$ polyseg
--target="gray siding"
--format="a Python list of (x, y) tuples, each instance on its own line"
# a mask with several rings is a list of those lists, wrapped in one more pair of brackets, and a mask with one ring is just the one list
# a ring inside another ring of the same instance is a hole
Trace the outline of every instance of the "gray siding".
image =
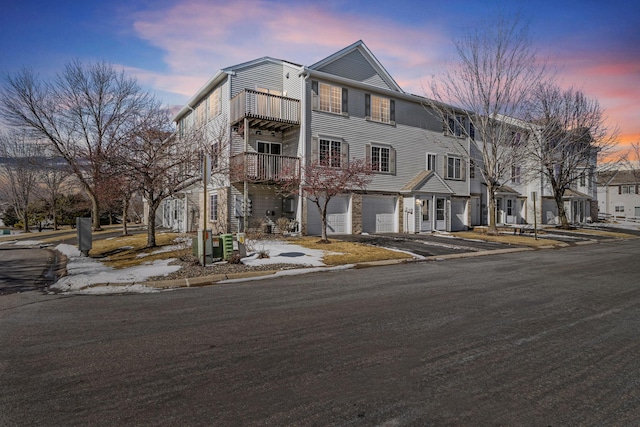
[[(365, 158), (365, 144), (376, 143), (388, 145), (396, 150), (396, 175), (381, 173), (375, 174), (371, 183), (368, 187), (368, 191), (397, 191), (410, 181), (419, 172), (426, 169), (426, 153), (437, 153), (438, 174), (444, 178), (445, 154), (460, 154), (455, 145), (460, 141), (442, 134), (442, 124), (426, 111), (422, 104), (401, 99), (395, 99), (397, 125), (384, 124), (365, 120), (365, 91), (347, 87), (349, 93), (348, 116), (339, 115), (317, 111), (310, 111), (311, 119), (310, 134), (307, 138), (307, 153), (311, 152), (312, 136), (324, 135), (342, 138), (349, 146), (349, 159)], [(459, 195), (469, 195), (468, 182), (447, 180), (447, 184)]]
[(297, 99), (301, 99), (302, 93), (303, 78), (299, 76), (300, 70), (298, 67), (295, 67), (290, 64), (284, 63), (283, 66), (282, 74), (283, 89), (286, 93), (286, 97)]
[(259, 87), (283, 91), (283, 68), (282, 64), (277, 64), (270, 62), (265, 62), (246, 67), (242, 69), (236, 70), (236, 75), (232, 77), (231, 97), (233, 97), (243, 90), (248, 89), (254, 90)]
[(354, 50), (341, 58), (326, 65), (318, 70), (326, 73), (336, 75), (360, 82), (366, 83), (376, 87), (387, 89), (392, 89), (380, 76), (375, 69), (358, 50)]

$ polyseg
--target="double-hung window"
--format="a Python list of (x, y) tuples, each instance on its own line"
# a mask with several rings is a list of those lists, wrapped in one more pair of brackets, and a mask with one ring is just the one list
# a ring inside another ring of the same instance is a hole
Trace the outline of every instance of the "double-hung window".
[(209, 217), (210, 221), (217, 221), (218, 219), (218, 196), (217, 194), (213, 194), (211, 195), (210, 196), (210, 208)]
[(391, 173), (395, 173), (395, 150), (388, 146), (374, 145), (367, 144), (367, 156), (370, 160), (370, 166), (372, 171), (376, 172)]
[(347, 115), (348, 109), (348, 90), (342, 87), (326, 83), (316, 81), (312, 81), (312, 109), (337, 114)]
[(213, 91), (209, 97), (209, 112), (208, 116), (211, 118), (215, 117), (221, 113), (221, 88), (219, 87)]
[(520, 184), (521, 182), (521, 167), (516, 165), (512, 165), (511, 176), (511, 182), (514, 184)]
[[(447, 116), (446, 120), (445, 129), (445, 133), (448, 135), (458, 137), (465, 137), (465, 126), (466, 120), (464, 116), (458, 115), (456, 116)], [(474, 131), (474, 138), (475, 136), (475, 129)]]
[(337, 168), (341, 167), (341, 161), (342, 155), (341, 148), (342, 142), (333, 140), (325, 139), (319, 139), (319, 161), (320, 165)]
[(462, 180), (464, 175), (463, 174), (463, 162), (460, 157), (452, 156), (447, 156), (447, 171), (446, 175), (447, 179), (458, 180)]
[(427, 152), (426, 159), (426, 170), (435, 171), (436, 171), (436, 154), (428, 153)]
[(329, 112), (340, 114), (342, 113), (342, 88), (340, 87), (323, 83), (319, 83), (319, 110)]
[(365, 94), (365, 115), (367, 119), (372, 121), (389, 124), (395, 124), (395, 101), (391, 99), (370, 94)]

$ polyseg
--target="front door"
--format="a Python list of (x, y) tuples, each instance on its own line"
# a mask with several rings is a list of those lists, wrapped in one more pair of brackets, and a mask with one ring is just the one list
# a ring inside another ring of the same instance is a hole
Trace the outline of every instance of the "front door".
[(446, 199), (437, 197), (436, 200), (436, 207), (435, 211), (436, 217), (436, 230), (446, 231)]
[(430, 199), (423, 199), (421, 207), (421, 224), (420, 231), (431, 231), (432, 229), (430, 217)]

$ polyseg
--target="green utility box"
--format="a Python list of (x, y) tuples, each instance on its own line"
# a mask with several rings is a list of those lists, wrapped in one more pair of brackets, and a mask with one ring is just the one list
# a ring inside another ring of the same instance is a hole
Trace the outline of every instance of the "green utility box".
[(226, 260), (230, 259), (232, 257), (234, 248), (233, 247), (233, 234), (220, 234), (220, 241), (222, 249), (222, 258)]

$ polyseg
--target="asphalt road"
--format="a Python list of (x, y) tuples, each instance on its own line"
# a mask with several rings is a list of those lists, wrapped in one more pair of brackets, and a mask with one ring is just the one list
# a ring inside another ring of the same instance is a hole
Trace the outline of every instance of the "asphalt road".
[(356, 425), (498, 425), (539, 426), (558, 425), (628, 426), (640, 424), (640, 239), (565, 248), (313, 274), (144, 295), (68, 297), (31, 292), (0, 297), (0, 425)]
[(41, 289), (53, 283), (56, 280), (55, 273), (59, 257), (55, 251), (25, 246), (12, 246), (0, 246), (0, 295), (17, 292), (21, 292), (30, 291), (36, 289)]

